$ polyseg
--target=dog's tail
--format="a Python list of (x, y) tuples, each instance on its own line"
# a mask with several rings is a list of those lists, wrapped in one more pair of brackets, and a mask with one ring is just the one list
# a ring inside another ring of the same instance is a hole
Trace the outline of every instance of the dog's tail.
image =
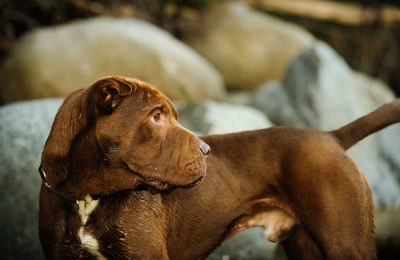
[(335, 137), (336, 137), (340, 145), (346, 150), (361, 140), (369, 135), (382, 129), (390, 125), (395, 123), (400, 122), (400, 99), (397, 99), (392, 102), (384, 105), (378, 108), (372, 112), (342, 127), (336, 130), (329, 132)]

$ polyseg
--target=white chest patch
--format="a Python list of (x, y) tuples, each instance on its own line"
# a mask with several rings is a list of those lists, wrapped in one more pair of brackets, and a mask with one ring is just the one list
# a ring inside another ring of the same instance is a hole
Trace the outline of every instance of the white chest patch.
[(95, 210), (99, 203), (100, 199), (94, 201), (90, 195), (86, 195), (83, 200), (77, 200), (78, 206), (78, 213), (80, 216), (82, 224), (78, 232), (78, 237), (82, 244), (82, 246), (86, 248), (91, 254), (95, 256), (100, 260), (106, 260), (106, 258), (100, 253), (98, 240), (90, 233), (85, 231), (85, 226), (89, 218), (91, 213)]

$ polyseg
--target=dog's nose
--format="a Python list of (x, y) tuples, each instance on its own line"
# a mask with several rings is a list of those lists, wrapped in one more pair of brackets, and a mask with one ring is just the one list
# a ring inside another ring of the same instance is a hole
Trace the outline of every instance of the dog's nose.
[(202, 143), (200, 147), (201, 152), (206, 156), (208, 156), (209, 152), (210, 152), (210, 148), (209, 145), (203, 142)]

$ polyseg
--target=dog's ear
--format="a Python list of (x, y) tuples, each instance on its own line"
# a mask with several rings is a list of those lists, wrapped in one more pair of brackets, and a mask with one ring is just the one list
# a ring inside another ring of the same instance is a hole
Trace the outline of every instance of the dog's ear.
[(88, 131), (95, 123), (98, 117), (105, 113), (112, 113), (121, 102), (123, 97), (129, 96), (135, 91), (137, 87), (134, 83), (119, 77), (109, 77), (97, 81), (87, 88), (78, 90), (72, 93), (66, 98), (56, 114), (50, 133), (42, 153), (42, 167), (47, 176), (47, 181), (53, 188), (57, 189), (64, 185), (73, 163), (70, 160), (72, 148), (78, 136), (85, 131)]
[(105, 78), (95, 82), (91, 87), (93, 90), (92, 95), (95, 95), (94, 100), (98, 99), (96, 103), (97, 103), (100, 113), (103, 114), (103, 113), (108, 114), (112, 112), (120, 103), (123, 97), (129, 96), (136, 90), (136, 86), (134, 82), (127, 81), (122, 78), (118, 77), (108, 77), (110, 78)]

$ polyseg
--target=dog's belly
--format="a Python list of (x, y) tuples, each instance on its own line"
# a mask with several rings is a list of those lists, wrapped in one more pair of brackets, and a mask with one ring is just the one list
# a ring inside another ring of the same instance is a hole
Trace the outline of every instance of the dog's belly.
[(271, 242), (278, 242), (286, 239), (289, 235), (292, 228), (300, 222), (296, 219), (288, 208), (274, 199), (261, 199), (254, 203), (248, 213), (234, 221), (230, 230), (228, 231), (225, 239), (227, 239), (239, 232), (252, 227), (263, 227), (266, 239)]

